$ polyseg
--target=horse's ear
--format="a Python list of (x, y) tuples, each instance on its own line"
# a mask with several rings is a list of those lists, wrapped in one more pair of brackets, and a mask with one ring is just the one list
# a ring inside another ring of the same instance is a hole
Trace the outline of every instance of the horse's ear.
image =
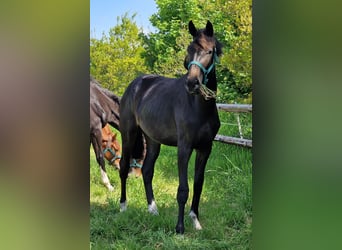
[(188, 27), (189, 25), (189, 30), (190, 34), (194, 37), (196, 37), (197, 33), (197, 30), (195, 26), (192, 21), (193, 20), (190, 21)]
[(186, 69), (187, 70), (188, 70), (188, 66), (189, 62), (188, 55), (187, 55), (184, 60), (184, 66)]
[(205, 28), (206, 34), (207, 36), (212, 37), (214, 33), (213, 27), (212, 23), (208, 20), (206, 26), (206, 30)]

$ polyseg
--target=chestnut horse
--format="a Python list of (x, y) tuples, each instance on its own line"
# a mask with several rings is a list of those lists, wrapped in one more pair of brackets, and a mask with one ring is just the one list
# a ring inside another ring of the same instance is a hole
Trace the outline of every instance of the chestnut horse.
[(179, 184), (177, 194), (177, 199), (179, 208), (178, 215), (178, 221), (175, 228), (177, 233), (184, 234), (184, 209), (189, 195), (188, 176), (188, 162), (192, 152), (195, 148), (196, 154), (194, 184), (194, 192), (190, 211), (190, 215), (196, 229), (201, 229), (198, 210), (204, 179), (205, 167), (212, 149), (212, 142), (220, 126), (220, 122), (215, 100), (217, 88), (217, 84), (215, 68), (215, 63), (222, 52), (221, 45), (215, 37), (212, 24), (208, 21), (204, 29), (197, 30), (191, 20), (189, 26), (189, 31), (194, 39), (188, 47), (184, 65), (188, 72), (182, 77), (177, 79), (154, 75), (145, 75), (137, 78), (131, 82), (121, 99), (120, 112), (120, 128), (122, 139), (122, 158), (120, 162), (121, 193), (120, 204), (120, 210), (124, 212), (127, 208), (126, 191), (126, 184), (129, 168), (129, 161), (131, 156), (137, 153), (137, 145), (142, 145), (142, 134), (146, 138), (147, 151), (142, 170), (145, 190), (149, 212), (153, 214), (159, 214), (155, 201), (152, 186), (152, 181), (154, 173), (154, 166), (160, 151), (161, 144), (178, 147), (178, 168)]
[(104, 158), (107, 159), (108, 163), (113, 166), (117, 169), (121, 169), (119, 164), (121, 157), (121, 147), (118, 140), (116, 139), (117, 135), (117, 134), (112, 132), (108, 123), (102, 129), (102, 147)]
[[(102, 147), (104, 158), (107, 160), (109, 164), (113, 166), (117, 169), (120, 169), (119, 163), (121, 158), (121, 149), (119, 141), (117, 139), (117, 134), (113, 132), (110, 128), (109, 124), (106, 124), (104, 128), (102, 130)], [(130, 162), (131, 170), (131, 174), (136, 176), (134, 177), (140, 177), (142, 173), (141, 174), (141, 169), (143, 161), (143, 159), (144, 158), (135, 160), (131, 159), (131, 164)]]

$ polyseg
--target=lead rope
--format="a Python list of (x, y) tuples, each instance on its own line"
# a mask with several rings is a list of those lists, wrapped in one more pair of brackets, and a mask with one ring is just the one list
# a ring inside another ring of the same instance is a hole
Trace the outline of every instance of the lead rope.
[(216, 99), (216, 91), (214, 91), (210, 89), (203, 84), (200, 84), (200, 88), (199, 89), (201, 94), (204, 98), (206, 100), (212, 99)]

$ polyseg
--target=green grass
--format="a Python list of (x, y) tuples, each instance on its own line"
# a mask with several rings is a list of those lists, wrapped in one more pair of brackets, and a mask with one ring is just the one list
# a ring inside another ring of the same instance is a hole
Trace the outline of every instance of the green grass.
[[(177, 221), (178, 207), (176, 196), (178, 185), (177, 158), (177, 149), (173, 147), (162, 146), (160, 155), (156, 163), (153, 184), (155, 198), (159, 212), (159, 216), (153, 216), (147, 212), (147, 205), (142, 178), (129, 177), (127, 184), (127, 190), (128, 210), (123, 213), (119, 213), (120, 185), (120, 179), (117, 171), (107, 166), (108, 175), (115, 190), (109, 193), (101, 183), (100, 172), (92, 148), (90, 156), (90, 245), (91, 249), (251, 249), (252, 221), (252, 159), (251, 150), (237, 146), (214, 142), (213, 150), (207, 164), (205, 175), (205, 180), (199, 208), (200, 220), (203, 230), (197, 231), (193, 228), (191, 220), (188, 216), (185, 217), (185, 236), (176, 235), (174, 229)], [(189, 184), (190, 192), (185, 212), (188, 215), (190, 209), (193, 191), (194, 157), (194, 152), (189, 162)], [(236, 127), (227, 125), (221, 127), (219, 133), (232, 136)], [(228, 114), (221, 112), (221, 120), (230, 123), (235, 119), (235, 114)], [(251, 118), (246, 118), (249, 122)]]

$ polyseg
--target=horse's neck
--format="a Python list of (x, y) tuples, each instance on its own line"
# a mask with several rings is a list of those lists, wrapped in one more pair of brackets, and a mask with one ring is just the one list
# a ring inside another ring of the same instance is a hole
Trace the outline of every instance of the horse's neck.
[[(196, 95), (196, 102), (199, 108), (198, 110), (202, 115), (206, 116), (212, 114), (214, 109), (216, 109), (216, 99), (212, 98), (211, 98), (207, 100), (200, 94), (201, 95)], [(206, 85), (207, 88), (216, 92), (217, 88), (217, 83), (216, 78), (215, 71), (211, 72), (210, 72), (208, 76), (208, 81)]]
[(208, 74), (208, 81), (206, 85), (209, 89), (216, 92), (217, 90), (217, 83), (215, 66), (212, 71)]
[(119, 107), (114, 101), (110, 100), (110, 102), (106, 102), (102, 105), (106, 106), (106, 112), (104, 112), (106, 123), (108, 123), (116, 129), (119, 129), (119, 119), (117, 118), (121, 117), (119, 115)]

